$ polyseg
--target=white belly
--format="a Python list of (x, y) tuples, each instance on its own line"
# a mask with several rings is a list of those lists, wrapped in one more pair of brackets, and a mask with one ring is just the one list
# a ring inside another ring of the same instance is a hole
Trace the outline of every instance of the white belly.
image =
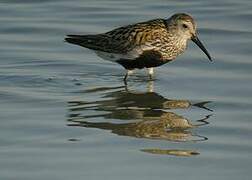
[(152, 49), (154, 48), (144, 45), (146, 46), (141, 46), (137, 47), (125, 54), (118, 54), (105, 52), (99, 51), (95, 51), (96, 54), (103, 59), (114, 62), (120, 59), (134, 60), (138, 57), (143, 53), (143, 51)]
[(131, 56), (127, 54), (120, 54), (110, 53), (99, 51), (95, 51), (96, 54), (103, 59), (106, 60), (114, 62), (120, 59), (135, 59), (133, 58), (138, 56)]

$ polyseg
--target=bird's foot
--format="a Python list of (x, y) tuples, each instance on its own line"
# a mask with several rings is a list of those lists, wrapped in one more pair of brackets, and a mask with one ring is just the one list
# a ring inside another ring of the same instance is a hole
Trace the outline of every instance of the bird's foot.
[(154, 80), (154, 68), (148, 68), (148, 70), (149, 80), (152, 81)]
[(127, 70), (127, 73), (125, 75), (123, 81), (124, 79), (124, 83), (126, 87), (127, 85), (127, 80), (129, 75), (133, 74), (133, 70)]
[(149, 74), (149, 81), (154, 81), (154, 78), (153, 74)]
[(127, 86), (127, 81), (128, 73), (126, 73), (123, 80), (124, 81), (124, 85)]

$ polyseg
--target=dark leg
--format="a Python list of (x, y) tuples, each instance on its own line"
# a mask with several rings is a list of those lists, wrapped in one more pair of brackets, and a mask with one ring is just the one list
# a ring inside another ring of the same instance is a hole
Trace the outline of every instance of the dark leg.
[(152, 67), (153, 68), (148, 68), (149, 81), (150, 79), (152, 82), (154, 73), (154, 68)]
[(124, 77), (123, 81), (124, 81), (125, 86), (127, 86), (127, 82), (128, 72), (127, 72)]
[(127, 73), (125, 75), (123, 81), (124, 79), (124, 84), (127, 85), (127, 79), (129, 75), (133, 74), (133, 70), (127, 70)]
[(153, 79), (153, 74), (149, 74), (149, 80), (152, 81)]

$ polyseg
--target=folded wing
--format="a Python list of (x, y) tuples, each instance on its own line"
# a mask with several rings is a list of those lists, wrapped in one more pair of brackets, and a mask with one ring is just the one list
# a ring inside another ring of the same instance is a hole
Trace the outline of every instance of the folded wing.
[(122, 54), (126, 54), (131, 51), (135, 48), (150, 46), (157, 41), (161, 42), (159, 38), (167, 31), (164, 21), (161, 19), (158, 19), (126, 26), (119, 28), (113, 30), (103, 34), (91, 35), (68, 35), (65, 39), (67, 42), (97, 51), (100, 51), (109, 53)]

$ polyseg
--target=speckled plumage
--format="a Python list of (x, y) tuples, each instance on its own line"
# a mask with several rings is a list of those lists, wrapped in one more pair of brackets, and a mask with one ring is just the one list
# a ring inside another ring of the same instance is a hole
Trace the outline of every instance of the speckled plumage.
[(65, 40), (70, 43), (79, 45), (83, 47), (91, 49), (95, 51), (97, 55), (107, 60), (119, 63), (127, 70), (132, 70), (136, 68), (150, 68), (159, 66), (175, 59), (179, 55), (184, 52), (187, 46), (187, 41), (191, 39), (205, 52), (209, 59), (212, 59), (198, 39), (196, 33), (196, 25), (192, 17), (189, 15), (181, 13), (182, 14), (176, 14), (167, 19), (157, 19), (121, 27), (105, 33), (93, 35), (69, 35)]

